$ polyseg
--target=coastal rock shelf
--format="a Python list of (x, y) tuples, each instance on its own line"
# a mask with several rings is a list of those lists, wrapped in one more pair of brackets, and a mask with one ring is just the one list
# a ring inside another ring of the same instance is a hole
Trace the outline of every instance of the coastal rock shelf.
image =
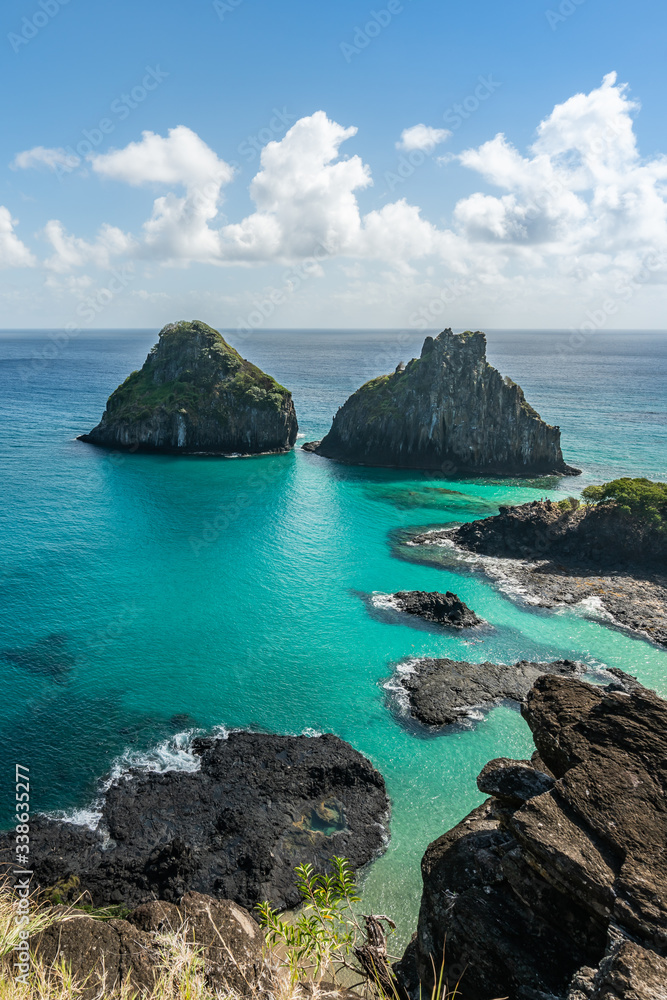
[(397, 676), (401, 689), (406, 694), (411, 716), (424, 725), (434, 727), (441, 727), (472, 718), (478, 718), (480, 711), (487, 711), (504, 700), (522, 701), (539, 676), (549, 673), (572, 677), (583, 673), (583, 665), (574, 661), (566, 660), (543, 663), (523, 661), (513, 664), (501, 664), (486, 662), (479, 664), (442, 658), (410, 660), (407, 665), (399, 665)]
[[(96, 905), (120, 902), (130, 906), (155, 898), (176, 902), (189, 889), (228, 899), (250, 908), (265, 899), (278, 909), (295, 905), (299, 897), (294, 882), (294, 866), (307, 861), (321, 871), (333, 855), (347, 857), (357, 870), (384, 850), (389, 804), (382, 775), (358, 752), (336, 736), (280, 736), (237, 731), (226, 738), (195, 739), (191, 751), (202, 760), (198, 771), (131, 772), (113, 783), (104, 796), (101, 822), (96, 830), (47, 817), (36, 817), (31, 824), (31, 861), (37, 883), (47, 887), (75, 875)], [(0, 860), (9, 860), (14, 850), (12, 834), (0, 835)]]
[[(667, 577), (664, 572), (667, 555), (667, 534), (631, 519), (611, 505), (577, 507), (545, 500), (517, 506), (502, 506), (497, 516), (473, 521), (454, 529), (447, 528), (414, 535), (410, 541), (411, 546), (453, 546), (483, 557), (490, 556), (504, 559), (502, 574), (514, 580), (533, 606), (552, 607), (575, 604), (593, 598), (592, 613), (599, 607), (618, 624), (662, 645), (667, 645)], [(479, 568), (493, 576), (497, 575), (495, 565), (481, 558)]]
[(504, 378), (486, 361), (486, 337), (480, 332), (455, 335), (448, 328), (436, 338), (426, 337), (420, 357), (388, 374), (365, 383), (338, 411), (329, 432), (321, 442), (309, 442), (302, 447), (319, 455), (352, 464), (442, 471), (446, 474), (499, 474), (503, 475), (576, 474), (580, 471), (566, 465), (561, 450), (559, 428), (546, 424), (526, 400), (522, 389), (509, 378)]
[(184, 454), (247, 455), (282, 452), (291, 449), (296, 441), (298, 426), (291, 393), (259, 368), (244, 359), (214, 330), (201, 321), (172, 323), (164, 327), (141, 370), (133, 372), (111, 395), (100, 423), (80, 440), (109, 448)]
[(428, 848), (422, 862), (423, 893), (417, 933), (399, 966), (400, 976), (416, 998), (418, 978), (428, 986), (445, 947), (445, 972), (451, 988), (462, 974), (461, 993), (468, 1000), (510, 995), (513, 1000), (621, 1000), (665, 1000), (667, 993), (667, 703), (618, 671), (614, 681), (606, 690), (566, 676), (542, 676), (536, 683), (521, 708), (538, 750), (531, 761), (494, 760), (483, 769), (478, 787), (493, 796)]

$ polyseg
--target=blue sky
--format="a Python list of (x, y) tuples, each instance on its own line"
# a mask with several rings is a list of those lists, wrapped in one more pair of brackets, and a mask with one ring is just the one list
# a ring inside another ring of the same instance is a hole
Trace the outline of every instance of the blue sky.
[(196, 316), (220, 327), (440, 326), (469, 327), (664, 327), (667, 237), (664, 85), (665, 5), (649, 0), (633, 7), (613, 0), (449, 4), (432, 0), (342, 0), (329, 4), (259, 0), (67, 0), (13, 0), (2, 9), (4, 124), (0, 162), (0, 276), (4, 327), (156, 327), (173, 319)]

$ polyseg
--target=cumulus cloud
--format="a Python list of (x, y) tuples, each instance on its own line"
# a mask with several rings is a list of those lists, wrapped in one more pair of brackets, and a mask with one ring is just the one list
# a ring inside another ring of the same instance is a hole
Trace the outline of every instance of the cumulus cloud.
[[(502, 132), (480, 145), (446, 157), (449, 170), (462, 166), (474, 178), (470, 194), (454, 204), (449, 224), (433, 223), (405, 198), (363, 213), (359, 198), (372, 184), (371, 168), (354, 152), (344, 153), (358, 131), (333, 121), (321, 110), (294, 123), (282, 140), (269, 142), (262, 151), (259, 170), (249, 187), (254, 209), (238, 222), (219, 219), (224, 191), (233, 178), (233, 169), (193, 131), (180, 125), (164, 137), (148, 131), (124, 148), (88, 157), (94, 174), (108, 181), (156, 187), (151, 213), (134, 237), (107, 225), (90, 242), (70, 234), (60, 222), (51, 221), (44, 232), (54, 251), (45, 264), (52, 274), (63, 274), (91, 263), (106, 268), (123, 255), (168, 264), (205, 263), (255, 265), (334, 257), (390, 264), (402, 290), (412, 283), (420, 295), (427, 286), (413, 268), (420, 261), (439, 275), (461, 283), (455, 299), (515, 304), (528, 295), (567, 298), (576, 286), (595, 293), (614, 279), (636, 275), (647, 255), (660, 262), (667, 253), (667, 157), (641, 158), (634, 133), (634, 116), (640, 108), (612, 73), (588, 94), (577, 94), (555, 107), (538, 126), (533, 143), (522, 151)], [(403, 131), (400, 148), (427, 150), (447, 138), (445, 131), (419, 125)], [(658, 264), (651, 267), (651, 283), (667, 282), (667, 269)], [(25, 260), (31, 258), (26, 248), (16, 240)], [(465, 282), (477, 282), (474, 294)]]
[(449, 130), (436, 128), (422, 124), (417, 124), (402, 131), (400, 139), (396, 144), (396, 148), (409, 152), (416, 150), (431, 152), (438, 145), (442, 143), (453, 134)]
[(352, 251), (361, 231), (361, 219), (355, 192), (369, 186), (372, 182), (369, 168), (357, 154), (345, 160), (338, 157), (341, 143), (357, 134), (356, 127), (345, 128), (328, 118), (324, 112), (318, 111), (312, 116), (299, 120), (280, 141), (272, 141), (262, 150), (260, 170), (250, 185), (250, 194), (258, 209), (240, 223), (226, 226), (221, 231), (221, 254), (225, 259), (264, 260), (275, 258), (293, 259), (310, 255), (319, 250), (329, 254), (345, 254)]
[(41, 146), (37, 146), (18, 153), (10, 165), (13, 170), (45, 167), (55, 172), (61, 169), (71, 171), (80, 165), (81, 161), (78, 156), (62, 148), (52, 148)]
[(196, 133), (182, 125), (170, 130), (166, 138), (149, 131), (144, 132), (140, 141), (131, 143), (122, 149), (91, 156), (92, 169), (101, 176), (136, 186), (147, 184), (184, 187), (186, 193), (180, 196), (172, 192), (155, 199), (151, 217), (144, 225), (144, 240), (137, 248), (140, 254), (168, 261), (206, 261), (220, 257), (219, 235), (208, 225), (219, 213), (223, 187), (231, 181), (234, 175), (233, 167), (218, 157)]
[(44, 261), (44, 265), (48, 270), (58, 274), (65, 274), (73, 269), (91, 264), (101, 268), (108, 268), (114, 259), (131, 251), (134, 245), (131, 237), (124, 233), (119, 228), (107, 225), (102, 226), (94, 242), (90, 242), (67, 233), (59, 220), (50, 220), (44, 228), (43, 235), (54, 251), (53, 255)]
[(544, 264), (549, 257), (570, 262), (575, 256), (599, 269), (605, 254), (608, 263), (630, 250), (667, 249), (667, 203), (666, 198), (667, 158), (660, 156), (644, 161), (638, 155), (632, 117), (639, 105), (628, 97), (626, 85), (618, 85), (613, 72), (591, 94), (577, 94), (558, 106), (538, 127), (537, 138), (524, 157), (503, 134), (458, 156), (461, 163), (506, 193), (498, 196), (476, 193), (457, 202), (454, 217), (459, 233), (468, 241), (501, 244), (508, 250), (530, 250), (525, 259)]
[(90, 159), (93, 170), (102, 176), (134, 185), (157, 183), (169, 185), (182, 185), (189, 189), (213, 181), (221, 185), (230, 182), (233, 176), (233, 168), (217, 156), (197, 134), (184, 125), (170, 129), (166, 138), (149, 131), (143, 131), (141, 141), (132, 142), (124, 148), (103, 154), (91, 154)]
[(34, 256), (17, 236), (13, 230), (18, 221), (12, 218), (11, 214), (5, 206), (0, 206), (0, 268), (21, 267), (33, 267), (36, 263)]

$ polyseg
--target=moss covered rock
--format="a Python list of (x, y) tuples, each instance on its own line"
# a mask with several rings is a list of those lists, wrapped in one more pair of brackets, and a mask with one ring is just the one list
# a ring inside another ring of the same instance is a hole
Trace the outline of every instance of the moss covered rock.
[(516, 475), (579, 472), (565, 464), (560, 445), (560, 429), (546, 424), (527, 401), (521, 388), (509, 378), (505, 378), (486, 361), (486, 337), (480, 332), (455, 335), (448, 328), (436, 338), (426, 337), (420, 357), (388, 374), (371, 380), (354, 393), (340, 408), (326, 437), (320, 442), (309, 444), (306, 449), (349, 464), (435, 470), (450, 474), (497, 474)]
[(123, 449), (180, 453), (236, 454), (246, 455), (286, 451), (294, 445), (298, 428), (291, 393), (259, 368), (247, 361), (216, 331), (200, 321), (182, 322), (165, 325), (141, 369), (130, 374), (110, 397), (100, 423), (88, 434), (81, 436), (81, 440), (103, 446)]

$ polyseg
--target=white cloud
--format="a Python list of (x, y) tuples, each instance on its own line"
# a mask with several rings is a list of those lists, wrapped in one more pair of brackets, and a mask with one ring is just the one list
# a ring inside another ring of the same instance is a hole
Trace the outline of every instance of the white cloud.
[(60, 221), (51, 219), (44, 228), (43, 234), (55, 252), (43, 263), (47, 269), (58, 274), (65, 274), (73, 269), (91, 264), (101, 268), (109, 268), (113, 259), (131, 251), (133, 247), (133, 240), (119, 229), (105, 224), (101, 228), (94, 243), (68, 234)]
[(166, 138), (148, 131), (143, 133), (141, 141), (130, 143), (127, 147), (91, 157), (92, 168), (99, 175), (136, 186), (146, 184), (179, 185), (185, 187), (185, 196), (179, 196), (171, 192), (155, 200), (151, 217), (144, 225), (144, 241), (137, 249), (140, 254), (168, 262), (208, 261), (220, 257), (219, 235), (208, 226), (220, 209), (222, 188), (232, 180), (235, 170), (216, 155), (196, 133), (182, 125), (170, 130)]
[(182, 125), (170, 130), (166, 138), (149, 131), (142, 132), (142, 140), (128, 144), (125, 148), (102, 154), (94, 154), (89, 157), (93, 170), (102, 176), (134, 185), (157, 183), (170, 185), (181, 184), (188, 189), (211, 182), (222, 185), (232, 180), (233, 168), (218, 157), (196, 133)]
[(0, 206), (0, 268), (21, 267), (33, 267), (36, 263), (34, 256), (16, 235), (14, 230), (17, 220), (12, 218), (11, 214), (5, 206)]
[[(365, 213), (359, 203), (360, 194), (372, 185), (371, 168), (357, 155), (344, 153), (344, 144), (356, 136), (356, 128), (342, 126), (319, 111), (294, 123), (282, 140), (270, 142), (261, 152), (260, 168), (248, 188), (255, 208), (240, 221), (218, 222), (224, 188), (232, 179), (233, 169), (191, 130), (181, 125), (163, 137), (150, 131), (123, 149), (88, 157), (95, 175), (131, 185), (160, 185), (150, 215), (134, 237), (108, 225), (90, 242), (70, 234), (54, 219), (44, 230), (54, 252), (45, 265), (53, 275), (90, 265), (107, 267), (123, 255), (168, 264), (199, 262), (222, 265), (280, 264), (339, 256), (351, 267), (355, 261), (388, 263), (397, 280), (391, 296), (412, 302), (447, 280), (457, 281), (456, 303), (512, 309), (545, 309), (545, 304), (582, 302), (637, 274), (648, 254), (667, 254), (667, 157), (640, 157), (632, 120), (639, 107), (610, 73), (598, 88), (560, 103), (538, 126), (533, 144), (521, 151), (502, 133), (474, 148), (447, 157), (448, 169), (464, 169), (486, 182), (484, 191), (474, 179), (470, 194), (455, 203), (449, 225), (424, 219), (419, 207), (402, 198)], [(403, 131), (403, 148), (422, 149), (443, 132), (421, 125)], [(667, 269), (659, 264), (651, 268), (650, 284), (667, 283)], [(367, 276), (358, 288), (370, 291), (371, 278)], [(379, 280), (372, 295), (381, 300)], [(464, 285), (474, 279), (475, 290)]]
[[(538, 127), (536, 140), (525, 157), (501, 134), (476, 149), (465, 150), (459, 157), (461, 164), (481, 174), (486, 181), (507, 192), (499, 196), (476, 193), (458, 202), (453, 215), (460, 233), (467, 241), (503, 244), (506, 250), (531, 249), (525, 260), (544, 265), (552, 257), (560, 266), (576, 257), (593, 261), (592, 255), (607, 254), (609, 264), (628, 251), (667, 250), (667, 158), (660, 156), (643, 162), (636, 147), (632, 115), (638, 107), (612, 73), (605, 77), (601, 86), (587, 95), (577, 94), (556, 108)], [(596, 266), (603, 267), (601, 257), (596, 256)]]
[(396, 148), (409, 152), (416, 150), (431, 152), (438, 145), (442, 143), (453, 134), (449, 130), (436, 128), (422, 124), (417, 124), (402, 131), (400, 139), (396, 144)]
[(42, 167), (46, 167), (56, 172), (60, 169), (70, 171), (77, 168), (81, 162), (78, 156), (61, 148), (50, 148), (42, 146), (36, 146), (31, 149), (18, 153), (10, 165), (12, 169), (28, 169)]
[(221, 231), (221, 255), (227, 260), (297, 259), (319, 252), (329, 254), (345, 254), (352, 251), (361, 230), (361, 220), (355, 192), (372, 184), (370, 170), (357, 155), (344, 159), (339, 158), (339, 145), (356, 134), (357, 128), (346, 128), (328, 119), (323, 110), (299, 120), (280, 141), (272, 141), (262, 150), (260, 170), (250, 185), (250, 193), (258, 209), (240, 223), (226, 226)]

